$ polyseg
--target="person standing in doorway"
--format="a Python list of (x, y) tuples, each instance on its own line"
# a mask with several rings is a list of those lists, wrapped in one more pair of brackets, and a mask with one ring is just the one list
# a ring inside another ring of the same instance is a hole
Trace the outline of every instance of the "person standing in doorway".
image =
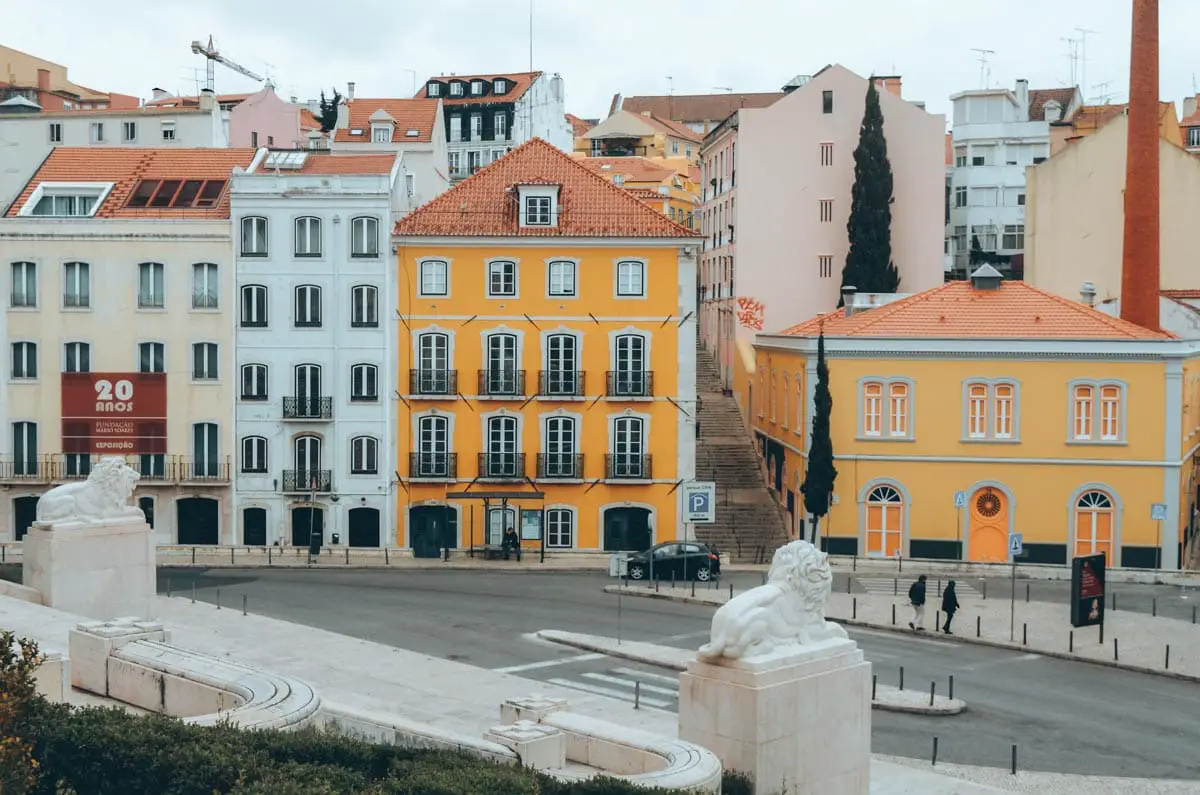
[(926, 575), (920, 575), (918, 579), (909, 589), (908, 597), (913, 608), (913, 617), (909, 624), (910, 628), (917, 632), (926, 631), (923, 625), (925, 612), (926, 594)]
[(952, 634), (951, 629), (951, 624), (955, 614), (960, 607), (956, 594), (956, 588), (955, 581), (950, 580), (947, 584), (943, 592), (941, 609), (945, 613), (946, 617), (944, 625), (942, 629), (945, 634)]

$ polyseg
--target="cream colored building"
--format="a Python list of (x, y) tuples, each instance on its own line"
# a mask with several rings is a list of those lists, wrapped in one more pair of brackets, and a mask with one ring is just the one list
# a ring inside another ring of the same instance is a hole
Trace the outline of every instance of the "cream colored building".
[[(1121, 285), (1126, 149), (1128, 117), (1121, 114), (1087, 137), (1073, 143), (1027, 172), (1025, 280), (1035, 286), (1077, 301), (1084, 281), (1094, 284), (1097, 303), (1119, 297)], [(1161, 162), (1161, 288), (1167, 290), (1200, 288), (1200, 278), (1195, 269), (1196, 219), (1200, 217), (1200, 160), (1164, 138), (1159, 143)]]
[(229, 215), (229, 180), (234, 167), (249, 168), (257, 155), (250, 149), (79, 149), (59, 147), (49, 156), (0, 221), (0, 261), (7, 266), (5, 363), (0, 446), (0, 540), (20, 539), (35, 514), (38, 496), (56, 484), (86, 477), (93, 457), (63, 455), (61, 419), (62, 372), (124, 373), (165, 372), (167, 383), (166, 453), (126, 456), (142, 477), (134, 497), (155, 529), (158, 543), (232, 543), (231, 457), (234, 452), (234, 365), (235, 279)]

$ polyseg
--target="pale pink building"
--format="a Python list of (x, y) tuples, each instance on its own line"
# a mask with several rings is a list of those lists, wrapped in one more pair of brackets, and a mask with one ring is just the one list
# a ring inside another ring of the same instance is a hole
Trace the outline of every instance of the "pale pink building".
[(309, 129), (302, 129), (302, 116), (311, 122), (311, 114), (305, 109), (281, 99), (268, 83), (264, 88), (248, 96), (229, 111), (229, 145), (233, 147), (268, 147), (284, 149), (308, 148), (307, 134), (313, 126), (312, 122), (303, 126)]
[[(853, 152), (858, 143), (868, 81), (839, 65), (831, 65), (811, 77), (798, 77), (783, 88), (788, 93), (766, 108), (741, 108), (707, 135), (701, 153), (703, 200), (701, 216), (705, 238), (699, 273), (701, 341), (717, 358), (728, 387), (736, 339), (752, 340), (759, 331), (774, 332), (835, 308), (840, 297), (841, 275), (848, 249), (847, 225), (854, 174)], [(902, 98), (900, 77), (876, 77), (894, 181), (892, 232), (893, 259), (901, 275), (900, 292), (915, 293), (938, 285), (944, 279), (945, 175), (945, 118)]]

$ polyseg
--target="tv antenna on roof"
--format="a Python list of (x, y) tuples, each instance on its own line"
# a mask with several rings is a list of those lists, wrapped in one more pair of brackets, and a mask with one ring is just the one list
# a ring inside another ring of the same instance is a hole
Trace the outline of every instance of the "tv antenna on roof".
[(1104, 81), (1091, 87), (1100, 91), (1093, 98), (1093, 104), (1101, 104), (1106, 105), (1110, 104), (1115, 94), (1107, 90), (1114, 81)]
[(1080, 74), (1080, 86), (1087, 86), (1086, 76), (1088, 59), (1087, 54), (1087, 41), (1089, 35), (1097, 34), (1098, 31), (1076, 27), (1076, 32), (1080, 34), (1078, 39), (1079, 45), (1079, 57), (1081, 65)]
[(972, 51), (979, 54), (978, 60), (981, 64), (980, 73), (980, 89), (986, 89), (990, 80), (990, 69), (988, 65), (990, 56), (995, 54), (994, 50), (979, 48), (972, 48)]
[(1080, 86), (1082, 91), (1086, 91), (1086, 85), (1082, 84), (1078, 79), (1079, 54), (1080, 40), (1075, 38), (1067, 37), (1061, 37), (1061, 40), (1067, 43), (1068, 49), (1066, 55), (1070, 68), (1070, 86)]

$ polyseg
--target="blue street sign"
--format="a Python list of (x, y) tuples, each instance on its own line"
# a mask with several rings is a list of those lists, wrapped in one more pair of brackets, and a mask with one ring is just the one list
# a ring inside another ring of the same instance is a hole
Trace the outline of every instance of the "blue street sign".
[(1023, 538), (1022, 534), (1014, 533), (1009, 533), (1009, 551), (1011, 556), (1016, 557), (1023, 554)]
[(683, 522), (688, 523), (713, 523), (715, 519), (715, 482), (692, 482), (682, 486), (684, 510)]

